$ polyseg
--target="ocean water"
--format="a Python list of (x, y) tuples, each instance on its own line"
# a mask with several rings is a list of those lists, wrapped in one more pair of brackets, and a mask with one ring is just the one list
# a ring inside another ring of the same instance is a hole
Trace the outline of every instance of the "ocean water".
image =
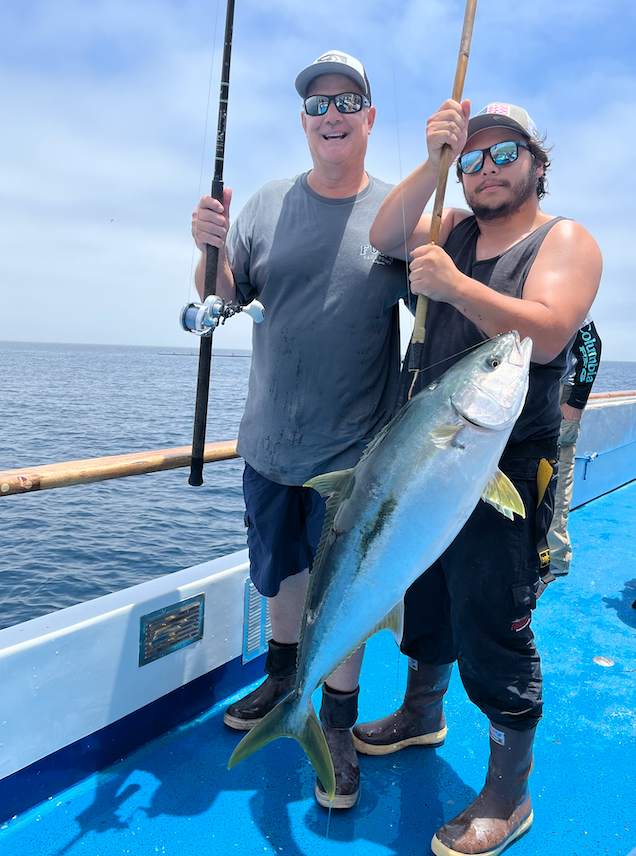
[[(0, 497), (1, 540), (0, 563), (0, 628), (19, 622), (238, 550), (245, 547), (240, 459), (205, 465), (202, 487), (188, 485), (188, 468), (22, 495)], [(0, 470), (64, 461), (191, 445), (198, 360), (197, 344), (193, 349), (0, 343)], [(206, 441), (235, 440), (246, 397), (250, 357), (214, 356)]]
[[(4, 627), (244, 548), (245, 542), (240, 460), (205, 465), (203, 487), (188, 486), (188, 469), (183, 469), (9, 497), (0, 497), (1, 542), (0, 561), (0, 628)], [(188, 349), (19, 343), (0, 343), (0, 471), (56, 462), (182, 446), (191, 444), (198, 360), (196, 348)], [(213, 358), (207, 441), (236, 439), (247, 390), (250, 358), (221, 352)], [(602, 362), (594, 391), (636, 390), (636, 363)]]

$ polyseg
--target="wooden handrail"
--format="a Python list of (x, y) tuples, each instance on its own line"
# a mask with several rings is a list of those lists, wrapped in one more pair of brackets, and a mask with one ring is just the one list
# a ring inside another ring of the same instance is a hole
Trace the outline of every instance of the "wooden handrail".
[(591, 399), (600, 399), (618, 397), (625, 397), (636, 396), (636, 390), (632, 390), (630, 391), (602, 392), (600, 393), (591, 393), (589, 397)]
[[(0, 496), (8, 496), (68, 486), (95, 482), (190, 466), (191, 446), (166, 449), (29, 467), (0, 472)], [(237, 458), (236, 440), (205, 444), (204, 450), (204, 463), (208, 463)], [(636, 390), (627, 391), (592, 393), (590, 399), (599, 400), (613, 398), (636, 396)]]
[[(191, 446), (167, 449), (29, 467), (0, 472), (0, 496), (7, 496), (79, 484), (89, 483), (190, 466)], [(239, 457), (236, 451), (236, 440), (205, 444), (204, 450), (204, 463), (233, 459)]]

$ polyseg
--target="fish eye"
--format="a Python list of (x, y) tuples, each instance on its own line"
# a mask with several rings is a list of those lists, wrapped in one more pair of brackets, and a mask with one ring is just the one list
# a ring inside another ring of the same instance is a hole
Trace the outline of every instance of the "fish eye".
[(490, 368), (497, 368), (501, 363), (501, 361), (498, 357), (494, 356), (490, 357), (486, 360), (487, 364)]

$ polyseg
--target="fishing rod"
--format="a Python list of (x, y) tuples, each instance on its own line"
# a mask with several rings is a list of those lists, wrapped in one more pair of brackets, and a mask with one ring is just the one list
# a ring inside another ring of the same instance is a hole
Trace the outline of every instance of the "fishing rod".
[[(455, 77), (451, 98), (457, 102), (461, 102), (468, 62), (477, 2), (477, 0), (467, 0)], [(415, 320), (410, 345), (410, 353), (408, 370), (413, 376), (408, 396), (410, 400), (419, 374), (426, 331), (425, 327), (428, 304), (428, 297), (420, 294), (417, 299)], [(443, 207), (450, 165), (451, 149), (450, 144), (444, 144), (441, 152), (437, 184), (428, 241), (428, 245), (437, 245), (441, 224)]]
[[(209, 395), (213, 332), (219, 324), (223, 324), (226, 319), (242, 311), (247, 312), (257, 323), (263, 319), (263, 308), (256, 300), (244, 307), (229, 303), (216, 295), (219, 249), (209, 243), (206, 247), (206, 259), (203, 295), (203, 303), (191, 303), (182, 308), (180, 319), (182, 329), (200, 336), (200, 343), (195, 412), (189, 482), (193, 487), (203, 485), (204, 451)], [(210, 196), (222, 203), (224, 186), (223, 175), (229, 90), (231, 54), (235, 0), (227, 0), (218, 118), (214, 173)]]
[[(208, 405), (213, 332), (215, 326), (210, 326), (205, 333), (202, 325), (203, 317), (200, 317), (200, 344), (190, 476), (189, 485), (200, 486), (203, 482), (203, 450), (205, 439)], [(214, 174), (211, 189), (211, 196), (222, 203), (223, 197), (223, 175), (230, 73), (230, 68), (235, 0), (227, 0), (225, 29), (218, 116)], [(203, 302), (215, 296), (218, 270), (218, 248), (207, 244)], [(188, 318), (187, 308), (182, 311), (181, 322), (183, 327)]]

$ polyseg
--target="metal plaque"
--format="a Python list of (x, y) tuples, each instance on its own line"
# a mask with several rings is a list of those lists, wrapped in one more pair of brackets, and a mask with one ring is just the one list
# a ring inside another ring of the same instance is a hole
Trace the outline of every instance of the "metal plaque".
[(163, 657), (203, 638), (205, 594), (200, 594), (141, 617), (140, 622), (140, 639), (139, 666), (143, 666), (159, 658)]

